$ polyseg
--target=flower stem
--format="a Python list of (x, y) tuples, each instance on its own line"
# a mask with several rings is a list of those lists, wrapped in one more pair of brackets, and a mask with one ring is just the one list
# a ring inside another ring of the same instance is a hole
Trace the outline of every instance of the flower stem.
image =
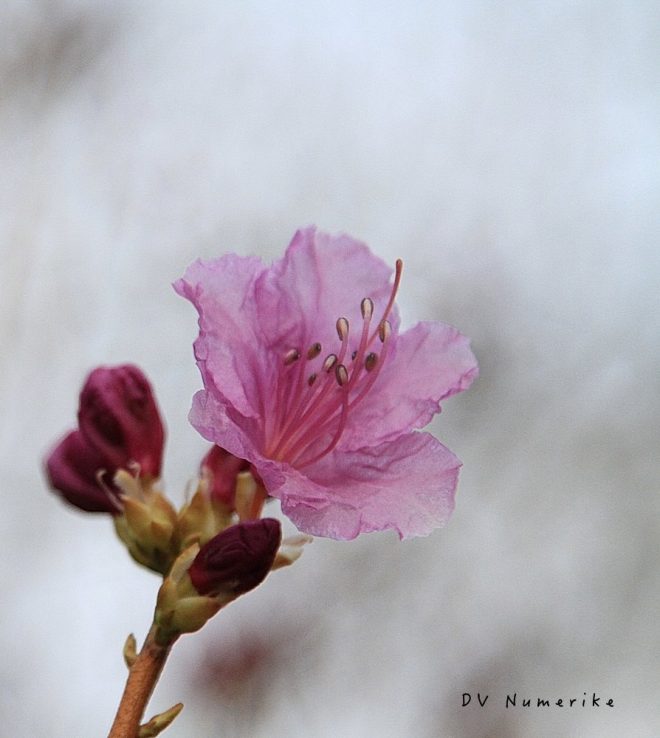
[(156, 639), (157, 627), (153, 625), (148, 634), (141, 650), (131, 667), (124, 691), (111, 729), (108, 738), (137, 738), (140, 725), (147, 703), (154, 689), (176, 637), (163, 644), (159, 643)]

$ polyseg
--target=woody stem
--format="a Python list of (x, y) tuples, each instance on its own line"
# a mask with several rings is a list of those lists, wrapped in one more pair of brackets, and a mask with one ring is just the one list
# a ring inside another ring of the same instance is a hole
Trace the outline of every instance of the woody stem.
[(175, 639), (170, 640), (164, 646), (156, 641), (156, 626), (152, 625), (141, 650), (131, 667), (122, 697), (111, 729), (108, 738), (137, 738), (140, 725), (146, 706), (158, 680)]

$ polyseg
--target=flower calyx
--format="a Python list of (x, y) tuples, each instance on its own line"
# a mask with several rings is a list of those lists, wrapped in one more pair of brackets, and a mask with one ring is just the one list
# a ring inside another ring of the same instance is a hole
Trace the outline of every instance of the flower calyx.
[(177, 515), (173, 506), (154, 484), (131, 475), (123, 470), (119, 470), (114, 476), (114, 483), (121, 492), (122, 512), (114, 517), (115, 530), (133, 558), (138, 563), (158, 573), (167, 574), (179, 550), (177, 538)]
[(242, 511), (247, 505), (245, 489), (254, 486), (249, 470), (249, 463), (231, 454), (218, 446), (213, 446), (203, 459), (200, 466), (200, 474), (195, 492), (190, 500), (184, 504), (177, 517), (177, 529), (181, 550), (196, 542), (203, 545), (234, 522), (234, 513), (238, 513), (239, 519), (243, 519), (238, 508)]

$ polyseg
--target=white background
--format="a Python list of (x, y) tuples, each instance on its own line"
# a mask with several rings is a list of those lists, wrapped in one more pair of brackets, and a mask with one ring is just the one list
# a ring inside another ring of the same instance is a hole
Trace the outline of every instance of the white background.
[[(0, 10), (0, 418), (2, 567), (0, 733), (15, 738), (85, 738), (106, 735), (125, 679), (120, 650), (128, 631), (142, 638), (148, 627), (158, 580), (130, 563), (105, 517), (77, 514), (46, 490), (39, 463), (50, 444), (74, 422), (77, 393), (87, 371), (99, 363), (137, 362), (152, 378), (168, 425), (166, 488), (178, 502), (207, 445), (185, 421), (191, 397), (200, 384), (190, 345), (196, 334), (194, 310), (169, 287), (192, 259), (233, 250), (273, 258), (281, 253), (296, 228), (310, 223), (359, 237), (390, 263), (400, 255), (407, 264), (400, 300), (405, 320), (444, 319), (472, 337), (482, 376), (470, 392), (450, 400), (431, 429), (465, 461), (455, 515), (445, 530), (402, 545), (393, 533), (369, 535), (349, 544), (317, 539), (293, 569), (275, 573), (263, 587), (221, 613), (201, 634), (180, 640), (150, 706), (150, 714), (181, 699), (187, 707), (168, 734), (175, 738), (247, 737), (590, 738), (653, 738), (659, 734), (660, 501), (658, 497), (659, 163), (660, 6), (653, 2), (459, 2), (214, 2), (4, 1)], [(571, 698), (596, 691), (616, 708), (504, 710), (505, 694)], [(463, 691), (491, 695), (485, 708), (460, 706)]]

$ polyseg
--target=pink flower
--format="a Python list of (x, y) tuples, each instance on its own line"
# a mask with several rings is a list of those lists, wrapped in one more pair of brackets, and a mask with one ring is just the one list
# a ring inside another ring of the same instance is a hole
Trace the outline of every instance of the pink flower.
[(46, 457), (46, 471), (51, 485), (69, 503), (86, 511), (116, 514), (122, 511), (119, 489), (112, 482), (116, 470), (137, 468), (141, 476), (147, 479), (157, 478), (160, 474), (164, 440), (164, 430), (150, 384), (140, 369), (130, 364), (113, 367), (98, 367), (89, 374), (80, 393), (78, 417), (79, 429), (68, 433)]
[(402, 271), (398, 261), (394, 282), (390, 285), (391, 270), (363, 244), (347, 236), (332, 237), (309, 227), (296, 233), (283, 258), (267, 268), (258, 258), (229, 255), (210, 261), (195, 261), (174, 286), (178, 293), (192, 301), (199, 314), (200, 333), (193, 347), (205, 388), (195, 395), (189, 420), (204, 437), (253, 465), (270, 495), (280, 499), (283, 512), (305, 533), (349, 540), (359, 533), (394, 528), (402, 538), (425, 534), (445, 523), (452, 511), (460, 461), (430, 434), (418, 432), (440, 409), (440, 401), (468, 387), (477, 374), (477, 365), (466, 338), (449, 325), (424, 321), (400, 333), (398, 311), (394, 302)]

